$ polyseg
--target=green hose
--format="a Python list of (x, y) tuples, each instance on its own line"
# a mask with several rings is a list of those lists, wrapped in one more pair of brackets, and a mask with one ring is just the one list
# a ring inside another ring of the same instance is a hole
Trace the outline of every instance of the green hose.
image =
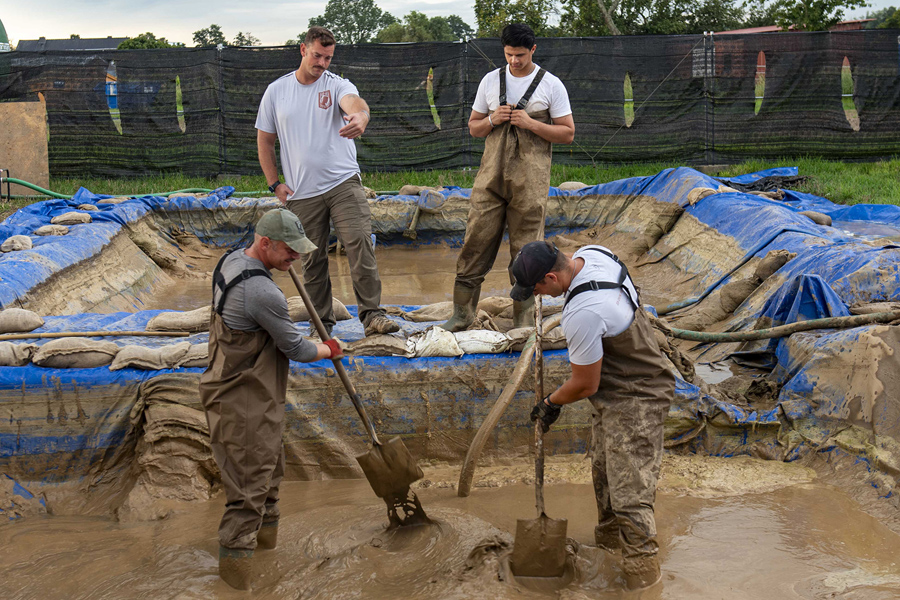
[(7, 182), (30, 188), (43, 194), (52, 197), (60, 199), (71, 199), (72, 195), (65, 195), (42, 188), (36, 185), (23, 180), (12, 178), (0, 177), (0, 184)]
[(847, 328), (876, 323), (885, 323), (900, 319), (900, 311), (892, 311), (840, 317), (832, 317), (808, 320), (770, 328), (746, 331), (728, 332), (702, 332), (670, 328), (671, 335), (676, 338), (694, 341), (716, 343), (761, 340), (788, 336), (796, 332), (818, 329), (830, 329)]

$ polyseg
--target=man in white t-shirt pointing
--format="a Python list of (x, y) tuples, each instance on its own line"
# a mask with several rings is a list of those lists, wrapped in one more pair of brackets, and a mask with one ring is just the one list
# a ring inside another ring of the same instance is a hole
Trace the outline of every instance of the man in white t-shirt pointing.
[[(526, 243), (543, 238), (546, 205), (549, 188), (552, 143), (567, 144), (573, 142), (575, 129), (567, 92), (561, 81), (534, 63), (532, 59), (537, 47), (533, 31), (525, 24), (510, 24), (503, 29), (501, 37), (507, 66), (488, 73), (480, 83), (468, 124), (472, 137), (486, 138), (484, 154), (473, 187), (464, 243), (458, 258), (453, 296), (454, 314), (442, 327), (450, 331), (464, 330), (474, 321), (482, 282), (493, 266), (504, 232), (508, 227), (511, 256), (515, 256)], [(514, 303), (514, 322), (517, 327), (533, 324), (533, 298)]]
[(547, 241), (527, 243), (513, 261), (512, 271), (516, 282), (509, 296), (518, 301), (539, 294), (566, 296), (561, 323), (566, 338), (573, 375), (536, 405), (531, 414), (532, 421), (540, 420), (546, 433), (559, 416), (562, 406), (587, 397), (593, 406), (591, 455), (598, 516), (595, 538), (598, 546), (611, 552), (622, 551), (625, 580), (630, 589), (644, 588), (660, 580), (654, 506), (663, 446), (663, 426), (675, 390), (675, 379), (658, 346), (654, 330), (626, 268), (615, 255), (602, 246), (585, 246), (569, 257)]
[[(362, 187), (354, 140), (363, 134), (370, 120), (370, 109), (352, 83), (327, 70), (334, 55), (335, 40), (331, 32), (321, 27), (311, 27), (300, 47), (302, 58), (299, 69), (281, 77), (268, 86), (261, 102), (256, 123), (259, 160), (270, 189), (300, 220), (307, 236), (318, 249), (303, 257), (303, 270), (307, 288), (317, 312), (329, 333), (335, 324), (327, 253), (332, 221), (338, 238), (347, 251), (354, 293), (366, 335), (399, 331), (399, 325), (387, 317), (381, 306), (381, 284), (371, 238), (371, 213)], [(275, 139), (280, 141), (281, 164), (285, 175), (285, 184), (279, 180), (276, 162)]]

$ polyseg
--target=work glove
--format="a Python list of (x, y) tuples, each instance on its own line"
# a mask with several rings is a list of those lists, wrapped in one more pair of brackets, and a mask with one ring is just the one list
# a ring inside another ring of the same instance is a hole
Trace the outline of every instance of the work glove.
[(535, 405), (531, 412), (530, 419), (534, 422), (540, 420), (543, 432), (546, 433), (549, 431), (551, 425), (559, 418), (561, 411), (561, 405), (554, 404), (549, 402), (550, 393), (545, 398)]
[(332, 338), (323, 342), (331, 351), (329, 358), (334, 358), (342, 356), (342, 350), (337, 340)]

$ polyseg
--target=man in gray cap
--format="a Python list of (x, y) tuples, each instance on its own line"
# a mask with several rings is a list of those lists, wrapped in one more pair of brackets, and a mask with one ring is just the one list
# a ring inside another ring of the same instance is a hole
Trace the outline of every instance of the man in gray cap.
[(304, 338), (289, 316), (286, 297), (272, 279), (271, 269), (287, 271), (295, 259), (317, 248), (306, 237), (298, 218), (288, 209), (275, 209), (264, 214), (257, 224), (252, 246), (229, 252), (218, 262), (213, 275), (212, 317), (209, 333), (209, 366), (200, 379), (200, 393), (209, 426), (212, 451), (220, 471), (226, 498), (226, 508), (219, 527), (219, 575), (235, 589), (250, 589), (251, 559), (255, 548), (270, 549), (275, 547), (277, 539), (279, 486), (284, 472), (284, 453), (282, 437), (289, 359), (304, 362), (343, 356), (338, 343), (332, 339), (318, 345)]
[(532, 409), (531, 421), (540, 420), (546, 433), (559, 416), (562, 406), (587, 397), (593, 406), (592, 471), (599, 516), (595, 537), (598, 546), (611, 552), (622, 551), (626, 585), (631, 589), (646, 588), (660, 580), (654, 509), (655, 498), (663, 447), (663, 426), (675, 388), (675, 379), (659, 349), (653, 327), (640, 302), (639, 293), (626, 268), (612, 252), (601, 246), (585, 246), (570, 256), (559, 251), (554, 244), (539, 240), (525, 245), (513, 261), (512, 272), (516, 281), (510, 295), (517, 302), (538, 294), (566, 297), (561, 324), (566, 337), (572, 376)]

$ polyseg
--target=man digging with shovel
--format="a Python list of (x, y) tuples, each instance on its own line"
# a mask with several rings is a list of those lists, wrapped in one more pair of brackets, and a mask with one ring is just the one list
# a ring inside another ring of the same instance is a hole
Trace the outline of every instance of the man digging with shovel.
[(509, 296), (520, 302), (538, 294), (566, 297), (561, 323), (567, 342), (572, 376), (533, 408), (530, 419), (541, 422), (546, 433), (559, 416), (562, 406), (587, 397), (593, 406), (592, 467), (599, 517), (595, 532), (596, 545), (610, 552), (622, 551), (625, 578), (628, 589), (647, 588), (661, 579), (653, 509), (663, 447), (663, 426), (675, 388), (675, 377), (667, 368), (648, 317), (640, 303), (639, 294), (625, 267), (609, 250), (600, 246), (585, 246), (569, 257), (549, 242), (539, 241), (526, 244), (515, 258), (511, 269), (516, 282)]
[(220, 260), (213, 273), (213, 311), (209, 335), (209, 366), (201, 377), (200, 392), (209, 427), (213, 455), (220, 470), (226, 497), (225, 512), (219, 527), (219, 574), (224, 581), (236, 589), (249, 590), (251, 579), (251, 559), (255, 548), (272, 549), (277, 543), (279, 485), (284, 473), (284, 454), (282, 437), (289, 359), (305, 362), (342, 356), (338, 343), (332, 339), (318, 345), (305, 339), (289, 316), (286, 297), (272, 279), (271, 270), (288, 271), (295, 259), (317, 248), (306, 237), (298, 218), (287, 209), (276, 209), (265, 213), (256, 225), (253, 244), (248, 248), (229, 252)]

